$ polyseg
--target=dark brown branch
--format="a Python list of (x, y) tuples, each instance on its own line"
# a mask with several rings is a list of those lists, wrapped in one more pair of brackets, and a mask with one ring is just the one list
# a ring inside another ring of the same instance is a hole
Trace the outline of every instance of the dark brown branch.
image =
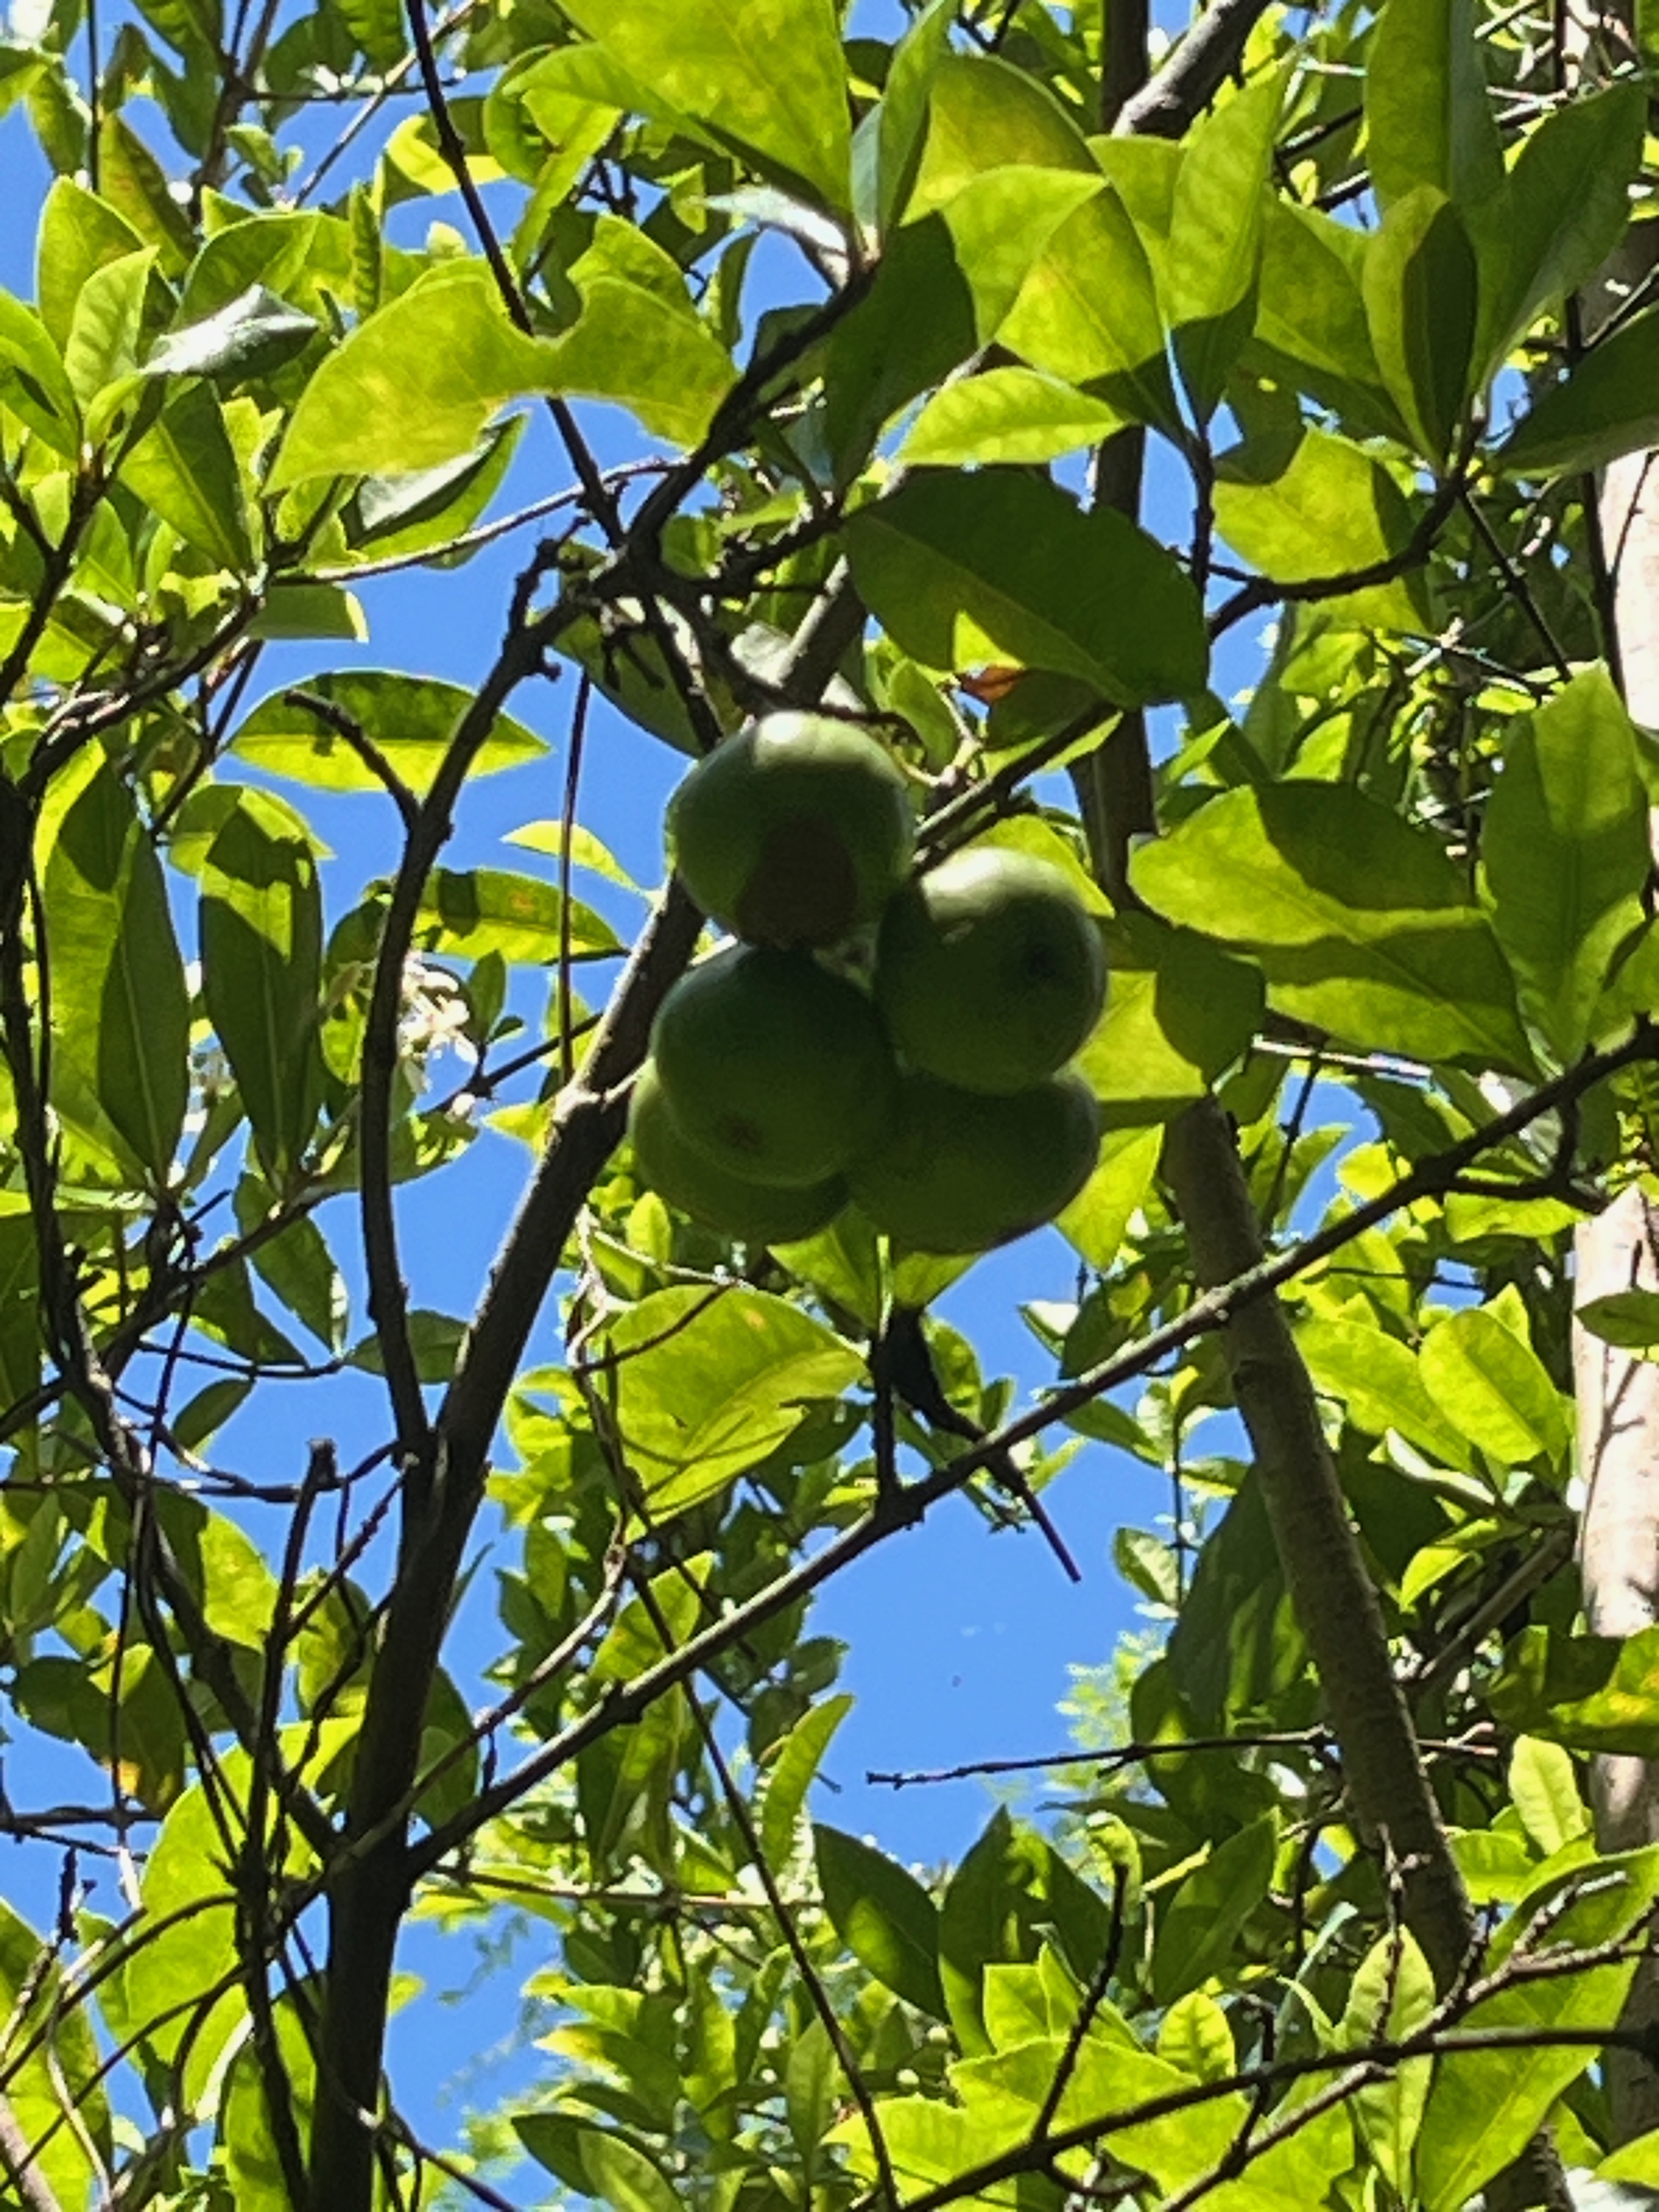
[(1212, 0), (1212, 4), (1199, 14), (1167, 61), (1144, 87), (1124, 101), (1111, 126), (1115, 135), (1181, 137), (1240, 61), (1252, 29), (1266, 10), (1267, 0)]

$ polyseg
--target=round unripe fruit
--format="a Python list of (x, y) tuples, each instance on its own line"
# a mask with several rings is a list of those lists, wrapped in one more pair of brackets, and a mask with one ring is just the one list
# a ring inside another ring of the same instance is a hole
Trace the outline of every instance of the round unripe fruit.
[(689, 1143), (726, 1171), (752, 1182), (800, 1188), (839, 1174), (884, 1137), (898, 1078), (875, 1007), (854, 985), (823, 969), (808, 954), (730, 945), (693, 969), (676, 984), (659, 1008), (651, 1038), (659, 1076), (675, 1121)]
[(913, 821), (904, 780), (882, 746), (857, 728), (817, 714), (782, 711), (760, 719), (715, 748), (692, 769), (670, 801), (669, 831), (677, 868), (694, 900), (716, 921), (750, 943), (791, 946), (828, 946), (876, 917), (908, 872), (913, 842)]
[(855, 1165), (848, 1177), (854, 1198), (878, 1228), (916, 1249), (945, 1255), (986, 1251), (1053, 1218), (1078, 1194), (1093, 1170), (1099, 1152), (1100, 1120), (1097, 1099), (1079, 1077), (1065, 1073), (1012, 1096), (967, 1092), (922, 1073), (904, 1075), (892, 1132), (885, 1146)]
[(1099, 932), (1059, 868), (1030, 855), (988, 846), (958, 853), (911, 885), (890, 903), (882, 921), (874, 991), (894, 1044), (916, 1067), (969, 1091), (1008, 1094), (1038, 1082), (1064, 1065), (1093, 1030), (1103, 1002), (1107, 975)]
[(629, 1128), (636, 1164), (648, 1185), (676, 1208), (714, 1231), (748, 1243), (786, 1243), (816, 1234), (831, 1221), (847, 1202), (847, 1185), (839, 1176), (800, 1189), (761, 1185), (732, 1175), (705, 1157), (686, 1140), (673, 1117), (653, 1065), (648, 1061), (639, 1073), (630, 1103)]

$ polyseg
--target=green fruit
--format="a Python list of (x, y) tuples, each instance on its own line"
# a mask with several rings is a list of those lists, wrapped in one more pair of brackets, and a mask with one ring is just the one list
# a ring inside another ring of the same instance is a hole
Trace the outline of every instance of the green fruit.
[(782, 711), (749, 725), (695, 766), (671, 800), (669, 830), (676, 865), (694, 900), (717, 921), (750, 942), (784, 946), (830, 945), (878, 915), (909, 868), (914, 825), (904, 780), (882, 746), (857, 728), (817, 714)]
[(750, 1243), (784, 1243), (814, 1235), (835, 1218), (848, 1200), (847, 1185), (839, 1176), (800, 1189), (761, 1185), (730, 1174), (708, 1159), (687, 1141), (675, 1121), (653, 1065), (648, 1061), (641, 1071), (631, 1098), (629, 1127), (636, 1164), (646, 1182), (674, 1207), (723, 1235)]
[(878, 1015), (869, 999), (851, 983), (825, 971), (807, 954), (730, 945), (694, 969), (677, 983), (659, 1008), (651, 1039), (660, 1081), (677, 1123), (690, 1143), (726, 1171), (761, 1183), (804, 1188), (841, 1172), (885, 1134), (897, 1075)]
[(878, 941), (874, 991), (894, 1044), (917, 1068), (972, 1091), (1006, 1095), (1038, 1082), (1064, 1066), (1093, 1030), (1103, 1002), (1107, 975), (1099, 932), (1060, 870), (1032, 855), (984, 846), (958, 853), (908, 887), (886, 909)]
[(922, 1073), (903, 1077), (892, 1133), (885, 1146), (855, 1164), (848, 1177), (854, 1200), (878, 1228), (916, 1249), (945, 1255), (986, 1251), (1053, 1218), (1078, 1194), (1095, 1168), (1101, 1125), (1097, 1099), (1079, 1077), (1066, 1073), (1013, 1095), (991, 1096), (959, 1090)]

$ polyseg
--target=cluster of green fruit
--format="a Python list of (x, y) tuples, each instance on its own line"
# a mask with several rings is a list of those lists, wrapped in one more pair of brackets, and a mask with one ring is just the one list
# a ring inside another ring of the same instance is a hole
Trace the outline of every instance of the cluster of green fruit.
[[(775, 1244), (824, 1229), (851, 1197), (878, 1228), (916, 1250), (958, 1255), (986, 1250), (1054, 1217), (1087, 1182), (1099, 1152), (1099, 1109), (1086, 1085), (1063, 1069), (1097, 1020), (1107, 980), (1099, 933), (1059, 867), (1008, 848), (973, 847), (913, 877), (914, 819), (905, 781), (883, 747), (856, 727), (818, 715), (780, 712), (749, 725), (695, 766), (670, 803), (669, 832), (680, 877), (699, 906), (739, 939), (696, 966), (664, 1000), (631, 1104), (630, 1136), (642, 1175), (670, 1202), (709, 1227), (746, 1242)], [(818, 957), (877, 924), (872, 989)]]

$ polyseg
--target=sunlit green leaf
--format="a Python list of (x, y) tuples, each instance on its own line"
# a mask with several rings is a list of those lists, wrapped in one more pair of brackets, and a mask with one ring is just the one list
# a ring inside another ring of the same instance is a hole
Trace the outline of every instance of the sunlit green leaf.
[(554, 965), (567, 950), (574, 960), (604, 957), (624, 949), (611, 926), (589, 907), (573, 899), (566, 908), (556, 884), (537, 877), (490, 869), (457, 871), (436, 869), (429, 878), (416, 918), (416, 939), (424, 951), (473, 960), (494, 953), (508, 962)]
[[(1018, 471), (989, 470), (968, 477), (922, 473), (854, 516), (845, 532), (854, 574), (863, 597), (904, 650), (934, 669), (966, 668), (988, 659), (1073, 673), (1123, 705), (1188, 696), (1202, 688), (1206, 655), (1198, 597), (1169, 555), (1121, 516), (1102, 506), (1086, 513), (1058, 487)], [(1107, 605), (1115, 611), (1109, 625), (1099, 616)]]
[(80, 420), (75, 390), (57, 349), (37, 313), (9, 294), (0, 293), (0, 399), (59, 453), (71, 455), (76, 451)]
[(45, 893), (52, 954), (53, 1086), (60, 1110), (130, 1157), (157, 1188), (165, 1183), (184, 1121), (188, 1084), (189, 1012), (184, 972), (159, 863), (128, 791), (112, 768), (100, 763), (90, 776), (72, 769), (43, 826)]
[(937, 2018), (944, 2016), (945, 2004), (939, 1973), (939, 1912), (916, 1877), (893, 1861), (854, 1837), (816, 1823), (813, 1843), (826, 1911), (842, 1939), (878, 1981), (923, 2012)]
[(1162, 1118), (1206, 1093), (1212, 1081), (1243, 1051), (1260, 1025), (1263, 985), (1255, 966), (1231, 957), (1194, 931), (1170, 928), (1148, 914), (1126, 912), (1107, 927), (1109, 982), (1103, 1018), (1079, 1054), (1077, 1066), (1104, 1106), (1109, 1121), (1139, 1125)]
[(1556, 1462), (1565, 1458), (1571, 1441), (1571, 1421), (1559, 1394), (1533, 1349), (1486, 1308), (1471, 1308), (1444, 1316), (1428, 1332), (1419, 1355), (1422, 1379), (1435, 1402), (1449, 1422), (1501, 1466), (1524, 1464), (1541, 1455)]
[(1471, 0), (1388, 0), (1372, 38), (1365, 76), (1364, 108), (1371, 172), (1379, 201), (1386, 210), (1421, 185), (1433, 186), (1468, 214), (1479, 214), (1502, 195), (1504, 178), (1503, 155), (1474, 31), (1475, 17)]
[[(323, 701), (368, 740), (369, 746), (417, 797), (427, 793), (473, 696), (457, 684), (389, 671), (353, 669), (311, 676), (302, 685), (270, 694), (240, 723), (233, 744), (238, 757), (269, 774), (335, 792), (385, 792), (386, 785), (368, 762), (329, 720), (303, 702), (308, 695)], [(547, 744), (522, 723), (503, 712), (470, 765), (470, 775), (486, 775), (527, 764), (547, 753)]]
[(850, 131), (845, 68), (830, 0), (574, 0), (566, 12), (638, 82), (714, 143), (753, 162), (762, 171), (839, 210), (848, 205)]
[[(1433, 2012), (1436, 1995), (1432, 1976), (1418, 1943), (1408, 1929), (1402, 1928), (1375, 1943), (1353, 1976), (1339, 2033), (1340, 2044), (1364, 2045), (1407, 2036), (1423, 2029)], [(1429, 2093), (1433, 2062), (1412, 2059), (1393, 2069), (1382, 2081), (1368, 2083), (1354, 2095), (1354, 2115), (1366, 2144), (1389, 2187), (1403, 2196), (1409, 2195), (1416, 2139)]]
[(944, 388), (922, 409), (901, 447), (899, 458), (915, 466), (1045, 461), (1082, 447), (1096, 444), (1123, 423), (1115, 410), (1055, 378), (1021, 367), (997, 368)]
[[(1292, 583), (1364, 572), (1397, 556), (1410, 541), (1413, 518), (1395, 480), (1372, 454), (1344, 440), (1310, 429), (1288, 450), (1271, 441), (1237, 448), (1219, 459), (1214, 498), (1217, 531), (1244, 558), (1273, 581)], [(1423, 615), (1406, 583), (1362, 587), (1346, 602), (1356, 622), (1412, 629), (1423, 627)]]
[(262, 793), (248, 789), (216, 835), (201, 872), (201, 935), (205, 1002), (233, 1070), (268, 1174), (279, 1188), (311, 1136), (320, 1095), (322, 1068), (318, 1037), (322, 929), (321, 903), (315, 856), (308, 840), (294, 833), (287, 811), (271, 807)]
[[(1418, 2146), (1417, 2183), (1430, 2212), (1453, 2212), (1522, 2149), (1558, 2096), (1594, 2061), (1593, 2047), (1548, 2043), (1549, 2029), (1592, 2027), (1616, 2019), (1637, 1962), (1628, 1955), (1607, 1964), (1519, 1980), (1473, 2008), (1463, 2024), (1470, 2030), (1510, 2028), (1536, 2032), (1541, 2039), (1529, 2047), (1462, 2051), (1438, 2061)], [(1551, 1951), (1614, 1944), (1644, 1918), (1659, 1889), (1659, 1847), (1597, 1862), (1550, 1882), (1528, 1902), (1523, 1899), (1499, 1932), (1489, 1957), (1494, 1969), (1534, 1934), (1536, 1908), (1551, 1900), (1546, 1941)]]
[(1481, 842), (1482, 878), (1494, 932), (1516, 976), (1521, 1006), (1565, 1065), (1577, 1057), (1589, 1037), (1595, 1011), (1614, 953), (1644, 919), (1641, 895), (1649, 876), (1648, 809), (1630, 717), (1604, 671), (1582, 673), (1533, 717), (1512, 726), (1504, 765), (1486, 808)]
[(842, 1694), (825, 1699), (805, 1714), (775, 1749), (768, 1766), (760, 1819), (761, 1840), (768, 1863), (776, 1869), (787, 1863), (795, 1849), (797, 1824), (806, 1802), (808, 1790), (834, 1735), (854, 1703), (849, 1695)]
[(1659, 441), (1659, 311), (1651, 308), (1621, 324), (1573, 365), (1561, 382), (1544, 391), (1494, 456), (1500, 465), (1516, 475), (1549, 475), (1600, 468), (1622, 455)]
[(1257, 284), (1261, 257), (1266, 194), (1284, 85), (1277, 73), (1237, 93), (1201, 118), (1185, 141), (1176, 183), (1164, 274), (1164, 304), (1183, 382), (1199, 416), (1207, 418), (1218, 402), (1235, 361), (1255, 323)]
[(241, 574), (251, 563), (252, 556), (240, 477), (219, 403), (209, 384), (192, 380), (168, 395), (156, 418), (122, 459), (121, 479), (129, 489), (176, 529), (185, 543), (202, 549), (222, 567)]
[(615, 1382), (618, 1431), (654, 1519), (659, 1522), (709, 1496), (787, 1441), (816, 1403), (847, 1390), (864, 1370), (861, 1357), (821, 1323), (780, 1298), (744, 1288), (688, 1285), (653, 1293), (607, 1326), (601, 1341), (604, 1358)]
[(1431, 185), (1422, 185), (1390, 206), (1367, 247), (1363, 290), (1374, 350), (1385, 386), (1423, 454), (1438, 462), (1446, 456), (1468, 397), (1475, 333), (1477, 276), (1474, 250), (1457, 207)]
[(731, 359), (708, 327), (696, 316), (674, 262), (641, 232), (613, 217), (601, 217), (588, 250), (568, 272), (581, 297), (581, 312), (574, 327), (548, 347), (544, 387), (616, 401), (633, 410), (647, 430), (674, 443), (690, 447), (699, 441), (737, 374)]
[(1525, 1068), (1529, 1056), (1515, 1013), (1512, 983), (1487, 925), (1440, 843), (1348, 787), (1298, 782), (1226, 793), (1202, 807), (1170, 836), (1134, 855), (1133, 878), (1143, 898), (1170, 919), (1249, 948), (1267, 973), (1269, 1002), (1366, 1048)]
[(1223, 1965), (1246, 1920), (1265, 1897), (1272, 1874), (1276, 1845), (1276, 1824), (1270, 1814), (1256, 1820), (1224, 1840), (1198, 1869), (1186, 1877), (1159, 1911), (1152, 1965), (1153, 1985), (1160, 2002), (1169, 2002), (1204, 1981)]
[(557, 387), (550, 342), (525, 337), (511, 324), (484, 263), (468, 260), (441, 264), (361, 325), (315, 370), (294, 410), (269, 482), (276, 489), (319, 476), (396, 474), (439, 466), (472, 451), (494, 411), (515, 394)]

